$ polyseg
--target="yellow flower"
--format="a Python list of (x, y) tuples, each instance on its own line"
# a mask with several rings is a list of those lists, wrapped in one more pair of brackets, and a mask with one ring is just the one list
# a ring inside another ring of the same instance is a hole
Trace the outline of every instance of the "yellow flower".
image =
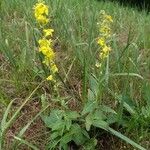
[(41, 3), (37, 3), (34, 7), (35, 18), (36, 17), (38, 17), (40, 15), (48, 15), (48, 6), (43, 3), (45, 2), (39, 2)]
[[(102, 60), (108, 57), (110, 50), (111, 52), (111, 47), (108, 45), (109, 39), (111, 35), (111, 28), (110, 26), (113, 21), (112, 17), (111, 16), (106, 14), (105, 11), (101, 11), (100, 16), (101, 14), (101, 22), (97, 25), (99, 25), (99, 29), (100, 37), (98, 39), (97, 43), (99, 44), (101, 51), (99, 54), (99, 58)], [(98, 65), (102, 63), (96, 63), (96, 66), (98, 67), (100, 66)]]
[(38, 42), (40, 47), (50, 47), (52, 42), (51, 40), (48, 40), (44, 38), (42, 40), (41, 38)]
[(105, 16), (106, 20), (108, 20), (109, 22), (113, 22), (112, 16), (108, 15)]
[(111, 50), (112, 49), (108, 46), (104, 46), (102, 49), (102, 52), (100, 54), (100, 58), (103, 59), (107, 57), (108, 57), (109, 53)]
[(37, 21), (42, 24), (47, 24), (49, 20), (47, 18), (48, 12), (48, 8), (47, 4), (46, 6), (44, 2), (40, 2), (38, 3), (33, 7), (34, 11), (34, 14)]
[(47, 59), (54, 60), (55, 56), (55, 52), (54, 54), (53, 50), (49, 50), (45, 55), (47, 55), (45, 56), (49, 58)]
[(104, 35), (105, 36), (109, 37), (110, 36), (110, 32), (111, 30), (107, 25), (103, 25), (100, 29), (100, 33)]
[(44, 37), (52, 36), (52, 33), (55, 31), (52, 29), (45, 29), (43, 30), (44, 34)]
[(58, 72), (58, 68), (57, 68), (56, 64), (52, 64), (51, 66), (51, 70), (53, 74), (54, 73)]
[[(55, 84), (56, 81), (56, 79), (51, 75), (49, 75), (46, 79), (49, 81), (53, 81)], [(53, 85), (55, 86), (57, 85)]]
[(40, 15), (36, 18), (37, 20), (40, 24), (47, 24), (49, 22), (49, 18), (48, 20), (45, 16), (42, 15)]
[(103, 38), (99, 38), (97, 42), (100, 46), (104, 46), (105, 44), (105, 39)]
[(103, 47), (103, 52), (106, 53), (110, 52), (111, 50), (111, 48), (110, 47), (106, 45), (106, 46)]
[(52, 81), (53, 80), (53, 76), (51, 75), (50, 74), (47, 78), (48, 81)]
[(101, 63), (97, 62), (96, 62), (95, 66), (98, 68), (102, 67), (101, 66)]
[(43, 47), (39, 48), (40, 50), (43, 54), (44, 56), (45, 54), (45, 58), (46, 56), (49, 60), (53, 60), (55, 56), (55, 54), (51, 48), (49, 47)]

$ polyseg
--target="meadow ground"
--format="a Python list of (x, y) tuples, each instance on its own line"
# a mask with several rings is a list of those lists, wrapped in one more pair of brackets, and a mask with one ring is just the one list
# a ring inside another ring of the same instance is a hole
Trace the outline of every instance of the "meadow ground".
[[(149, 126), (150, 122), (150, 27), (150, 14), (143, 10), (139, 11), (135, 8), (125, 7), (121, 6), (116, 2), (107, 2), (92, 0), (46, 0), (46, 5), (49, 5), (50, 15), (50, 26), (54, 29), (53, 42), (53, 47), (56, 54), (56, 62), (59, 72), (57, 79), (57, 90), (53, 90), (53, 83), (45, 80), (49, 70), (41, 62), (43, 57), (38, 51), (38, 40), (41, 36), (41, 32), (37, 25), (33, 11), (33, 7), (37, 1), (35, 0), (2, 0), (0, 3), (0, 121), (0, 150), (19, 149), (41, 149), (39, 150), (49, 149), (51, 131), (54, 127), (49, 125), (43, 116), (48, 116), (49, 113), (57, 108), (61, 112), (68, 112), (72, 114), (72, 120), (67, 122), (68, 126), (66, 131), (62, 134), (57, 143), (59, 147), (66, 148), (66, 143), (69, 145), (70, 149), (87, 149), (91, 150), (98, 149), (109, 150), (150, 149), (150, 130)], [(99, 35), (99, 28), (97, 22), (101, 22), (100, 15), (100, 10), (105, 10), (106, 13), (112, 16), (113, 20), (111, 27), (112, 32), (110, 41), (111, 51), (108, 57), (104, 60), (100, 71), (95, 67), (95, 63), (99, 61), (98, 54), (101, 49), (97, 43)], [(89, 136), (95, 143), (95, 137), (97, 140), (96, 144), (91, 148), (84, 147), (83, 143), (87, 145), (86, 141), (83, 136), (80, 142), (67, 135), (67, 143), (61, 141), (74, 124), (79, 125), (81, 129), (87, 129)], [(92, 118), (92, 114), (98, 112), (101, 118)], [(101, 119), (101, 122), (93, 122)], [(72, 147), (78, 145), (78, 147)]]

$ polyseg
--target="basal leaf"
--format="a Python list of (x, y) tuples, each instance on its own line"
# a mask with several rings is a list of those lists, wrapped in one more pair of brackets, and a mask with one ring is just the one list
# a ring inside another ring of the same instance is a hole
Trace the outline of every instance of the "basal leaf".
[(89, 131), (92, 124), (92, 120), (93, 122), (92, 118), (93, 119), (91, 114), (90, 114), (86, 116), (85, 121), (86, 130)]
[(99, 128), (106, 130), (108, 130), (108, 126), (109, 127), (107, 122), (102, 120), (93, 120), (92, 125)]
[(90, 101), (86, 103), (81, 114), (84, 115), (88, 113), (93, 111), (97, 106), (97, 101), (90, 102)]
[(52, 128), (56, 123), (56, 122), (61, 120), (63, 116), (63, 112), (60, 110), (53, 110), (50, 114), (50, 116), (42, 116), (42, 118), (45, 123), (47, 127)]
[(73, 120), (78, 118), (79, 117), (80, 117), (79, 113), (75, 111), (68, 111), (64, 114), (66, 114), (68, 118)]

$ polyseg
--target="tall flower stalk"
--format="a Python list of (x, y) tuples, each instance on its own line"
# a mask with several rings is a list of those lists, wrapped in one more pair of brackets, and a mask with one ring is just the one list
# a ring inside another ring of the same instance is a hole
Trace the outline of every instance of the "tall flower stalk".
[(44, 1), (39, 1), (34, 5), (33, 10), (34, 8), (34, 15), (37, 22), (40, 26), (41, 32), (42, 30), (42, 35), (41, 40), (40, 38), (38, 42), (39, 46), (39, 52), (41, 52), (43, 54), (44, 58), (43, 62), (48, 68), (50, 72), (50, 74), (47, 78), (47, 80), (54, 82), (56, 82), (56, 74), (58, 71), (57, 65), (55, 63), (55, 53), (53, 47), (53, 40), (52, 38), (54, 30), (53, 29), (48, 27), (50, 21), (48, 17), (49, 13), (49, 9), (47, 5), (46, 5)]
[(111, 48), (109, 44), (110, 39), (112, 35), (111, 30), (111, 24), (113, 21), (112, 17), (110, 15), (106, 14), (106, 13), (103, 9), (100, 13), (100, 21), (102, 21), (98, 23), (99, 32), (99, 36), (97, 42), (100, 48), (99, 57), (98, 59), (100, 60), (96, 63), (97, 68), (98, 67), (100, 67), (103, 60), (105, 60), (105, 58), (107, 58), (111, 50)]

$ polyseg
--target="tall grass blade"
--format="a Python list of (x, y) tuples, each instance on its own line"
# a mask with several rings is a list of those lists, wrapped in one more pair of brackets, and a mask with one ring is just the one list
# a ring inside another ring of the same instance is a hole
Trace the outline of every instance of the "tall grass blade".
[(27, 141), (16, 136), (14, 136), (14, 139), (18, 140), (19, 142), (26, 145), (34, 150), (39, 150), (37, 147)]
[(109, 127), (109, 131), (116, 136), (130, 144), (134, 147), (138, 148), (140, 150), (146, 150), (146, 149), (133, 141), (119, 132), (118, 132), (115, 130)]

